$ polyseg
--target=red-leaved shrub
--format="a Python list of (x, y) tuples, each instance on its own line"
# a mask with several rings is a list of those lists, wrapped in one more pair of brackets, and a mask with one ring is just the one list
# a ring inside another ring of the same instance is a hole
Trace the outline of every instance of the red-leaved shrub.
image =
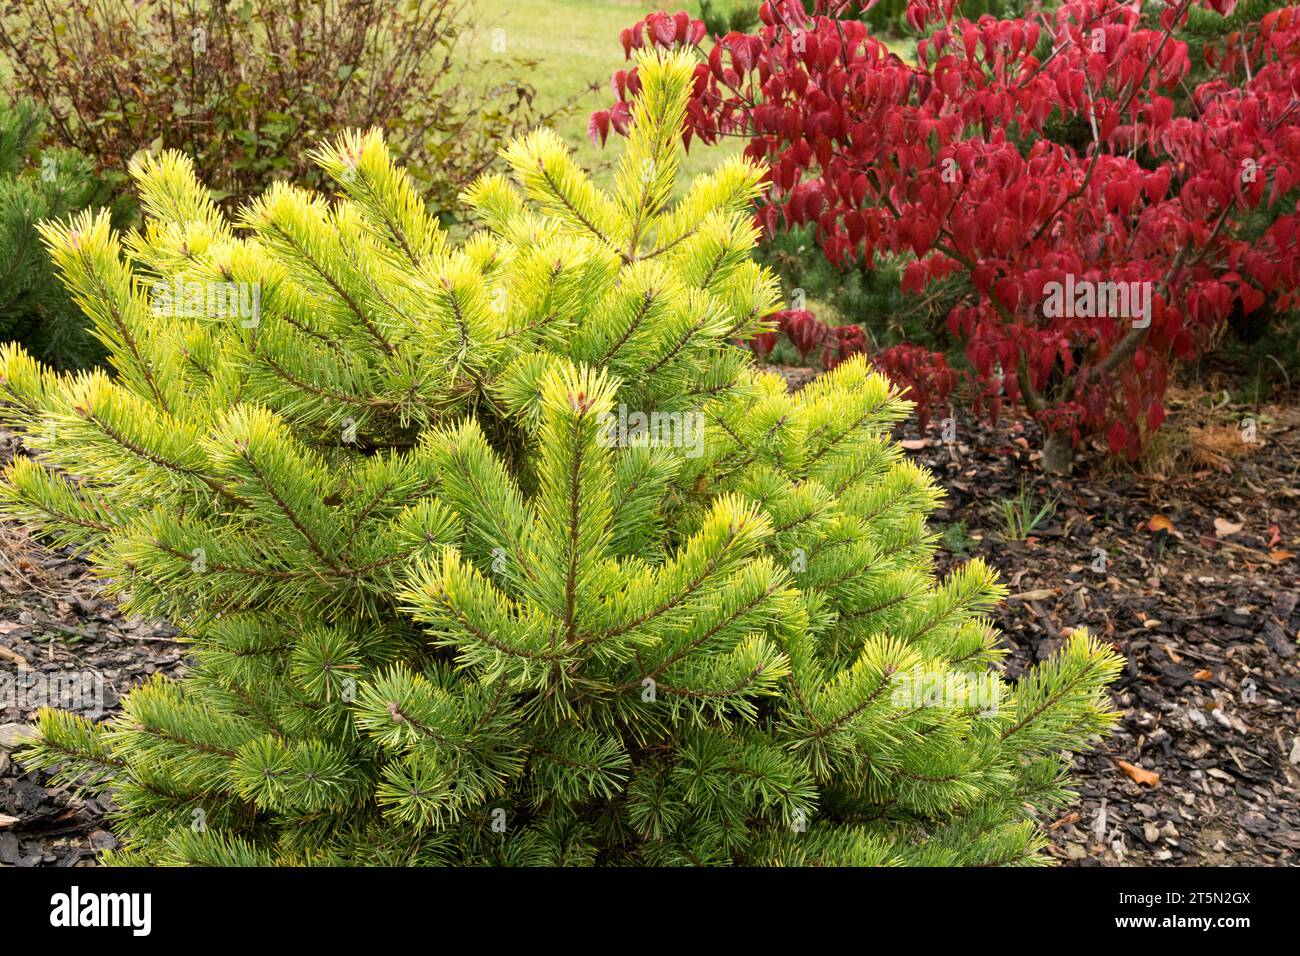
[[(1180, 0), (1153, 13), (1116, 0), (1071, 0), (1021, 19), (969, 21), (956, 13), (953, 0), (912, 0), (907, 21), (928, 34), (917, 43), (917, 64), (905, 63), (856, 20), (833, 15), (847, 4), (819, 0), (812, 15), (796, 0), (768, 0), (756, 34), (732, 33), (705, 48), (702, 25), (685, 15), (653, 14), (623, 33), (623, 48), (693, 46), (702, 54), (683, 138), (711, 143), (735, 134), (748, 138), (747, 155), (770, 166), (770, 189), (756, 216), (766, 230), (811, 223), (829, 260), (870, 264), (880, 254), (911, 256), (902, 281), (904, 292), (921, 295), (931, 283), (960, 272), (970, 291), (947, 315), (993, 415), (1003, 401), (1028, 410), (1047, 433), (1046, 466), (1067, 468), (1070, 446), (1086, 435), (1104, 436), (1112, 452), (1137, 455), (1143, 436), (1161, 425), (1170, 366), (1214, 346), (1231, 314), (1292, 307), (1300, 274), (1295, 186), (1300, 182), (1300, 7), (1280, 9), (1205, 51), (1214, 77), (1188, 91), (1189, 49), (1176, 35), (1194, 0)], [(616, 105), (592, 118), (593, 136), (626, 129), (637, 78), (635, 70), (615, 74)], [(1232, 0), (1208, 0), (1222, 12)]]

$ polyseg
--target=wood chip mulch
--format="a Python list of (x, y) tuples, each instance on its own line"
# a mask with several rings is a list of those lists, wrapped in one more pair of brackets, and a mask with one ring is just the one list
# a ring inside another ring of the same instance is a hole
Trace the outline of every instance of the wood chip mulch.
[[(1129, 662), (1113, 693), (1120, 720), (1112, 737), (1074, 763), (1081, 803), (1049, 825), (1052, 855), (1072, 865), (1271, 866), (1300, 864), (1300, 612), (1300, 410), (1294, 404), (1255, 411), (1221, 407), (1215, 413), (1225, 424), (1190, 430), (1196, 440), (1163, 469), (1139, 473), (1088, 454), (1069, 478), (1050, 479), (1037, 467), (1036, 436), (1015, 425), (996, 428), (961, 419), (945, 438), (941, 421), (922, 432), (909, 422), (904, 447), (933, 470), (948, 495), (932, 526), (943, 537), (938, 564), (945, 569), (978, 555), (999, 571), (1011, 594), (994, 615), (1009, 650), (1009, 676), (1052, 654), (1078, 626), (1112, 642)], [(1024, 541), (1009, 535), (1002, 502), (1019, 498), (1023, 489), (1033, 515), (1049, 499), (1056, 507)], [(1241, 440), (1240, 421), (1257, 418), (1253, 443)], [(1217, 438), (1231, 431), (1236, 447)]]

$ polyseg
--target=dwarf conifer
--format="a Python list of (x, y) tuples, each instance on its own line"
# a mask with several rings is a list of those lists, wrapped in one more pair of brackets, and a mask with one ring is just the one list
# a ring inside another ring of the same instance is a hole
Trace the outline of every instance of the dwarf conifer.
[(178, 154), (140, 160), (134, 170), (148, 224), (123, 240), (100, 214), (44, 229), (67, 285), (110, 348), (110, 371), (55, 375), (12, 346), (2, 353), (3, 394), (32, 454), (13, 463), (3, 485), (4, 510), (62, 543), (81, 548), (134, 614), (168, 617), (192, 641), (193, 667), (182, 680), (145, 683), (103, 724), (45, 710), (30, 762), (113, 791), (122, 862), (228, 864), (994, 864), (1038, 861), (1044, 840), (1031, 811), (1064, 801), (1068, 756), (1109, 725), (1104, 689), (1118, 658), (1082, 634), (1016, 684), (1001, 679), (997, 636), (986, 614), (1004, 592), (979, 560), (938, 581), (927, 517), (940, 495), (927, 471), (905, 459), (889, 433), (909, 409), (885, 379), (854, 358), (794, 395), (739, 348), (778, 307), (774, 279), (750, 260), (761, 171), (737, 157), (676, 193), (681, 124), (694, 69), (687, 58), (642, 60), (642, 89), (611, 191), (596, 188), (551, 131), (536, 131), (505, 150), (513, 175), (484, 178), (466, 193), (481, 228), (461, 243), (440, 229), (377, 132), (344, 135), (316, 156), (339, 190), (330, 198), (278, 184), (227, 223)]

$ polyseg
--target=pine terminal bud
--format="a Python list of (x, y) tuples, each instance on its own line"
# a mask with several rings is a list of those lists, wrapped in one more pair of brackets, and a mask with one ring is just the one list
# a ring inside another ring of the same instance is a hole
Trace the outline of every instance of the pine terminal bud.
[(394, 723), (403, 723), (405, 719), (401, 712), (400, 708), (396, 702), (388, 702), (387, 707), (388, 711)]

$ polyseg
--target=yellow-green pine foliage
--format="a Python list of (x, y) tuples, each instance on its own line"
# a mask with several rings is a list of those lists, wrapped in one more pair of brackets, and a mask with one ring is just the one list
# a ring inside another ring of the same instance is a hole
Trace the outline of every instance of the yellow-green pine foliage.
[(795, 395), (735, 346), (779, 306), (774, 279), (750, 260), (761, 171), (734, 158), (672, 200), (691, 61), (643, 59), (643, 90), (611, 194), (594, 187), (552, 132), (539, 130), (505, 150), (514, 178), (487, 177), (466, 193), (482, 228), (461, 244), (441, 231), (377, 132), (344, 135), (316, 156), (339, 189), (329, 198), (279, 184), (226, 223), (178, 154), (140, 161), (133, 170), (149, 221), (142, 232), (120, 239), (101, 214), (44, 230), (64, 280), (111, 353), (111, 370), (56, 376), (12, 346), (0, 358), (6, 417), (31, 449), (4, 476), (3, 510), (61, 543), (80, 548), (132, 613), (171, 619), (191, 642), (194, 667), (179, 683), (156, 680), (136, 689), (104, 724), (46, 710), (29, 761), (114, 792), (122, 863), (976, 864), (1041, 862), (1042, 835), (1030, 811), (1064, 801), (1067, 756), (1108, 727), (1104, 688), (1119, 662), (1083, 635), (1016, 685), (1001, 680), (996, 635), (986, 615), (1003, 591), (978, 560), (940, 582), (932, 573), (934, 484), (889, 438), (909, 405), (861, 360), (850, 360)]

